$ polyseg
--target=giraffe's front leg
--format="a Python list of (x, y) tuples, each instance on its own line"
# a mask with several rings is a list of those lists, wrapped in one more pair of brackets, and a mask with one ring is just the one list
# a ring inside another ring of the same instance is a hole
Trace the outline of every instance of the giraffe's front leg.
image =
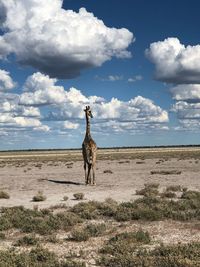
[(91, 184), (91, 164), (89, 164), (88, 167), (88, 172), (87, 176), (88, 184)]
[(85, 184), (87, 185), (88, 184), (87, 177), (86, 164), (86, 162), (84, 162), (84, 166), (85, 176)]
[(96, 167), (94, 163), (92, 166), (93, 176), (93, 180), (92, 184), (95, 185), (96, 185), (95, 177), (95, 173)]

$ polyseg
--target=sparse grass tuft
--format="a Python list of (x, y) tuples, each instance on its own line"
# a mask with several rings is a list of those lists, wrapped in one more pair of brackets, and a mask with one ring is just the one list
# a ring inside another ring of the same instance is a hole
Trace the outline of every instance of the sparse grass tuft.
[(83, 200), (84, 198), (84, 194), (82, 193), (77, 193), (73, 194), (73, 195), (76, 200)]
[(63, 199), (63, 201), (66, 201), (70, 198), (68, 196), (64, 196)]
[(46, 196), (44, 196), (42, 191), (38, 191), (37, 195), (33, 196), (33, 197), (32, 201), (36, 202), (45, 201), (46, 200)]
[(7, 192), (3, 191), (0, 191), (0, 199), (9, 199), (10, 197), (10, 196)]

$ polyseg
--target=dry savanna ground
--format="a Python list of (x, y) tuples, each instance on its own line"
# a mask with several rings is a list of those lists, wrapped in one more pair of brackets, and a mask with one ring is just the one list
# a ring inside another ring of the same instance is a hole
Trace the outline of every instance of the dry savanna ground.
[(97, 186), (85, 186), (84, 181), (84, 173), (81, 152), (76, 150), (41, 152), (0, 152), (0, 266), (43, 266), (75, 267), (94, 266), (128, 266), (187, 267), (200, 266), (200, 148), (185, 148), (124, 149), (111, 149), (99, 150), (96, 175)]

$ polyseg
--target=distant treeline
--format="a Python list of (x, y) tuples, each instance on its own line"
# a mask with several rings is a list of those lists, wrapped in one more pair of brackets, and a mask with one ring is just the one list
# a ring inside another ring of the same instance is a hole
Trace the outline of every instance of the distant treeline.
[[(104, 149), (133, 149), (156, 148), (187, 148), (200, 147), (200, 143), (199, 145), (170, 145), (152, 146), (129, 146), (111, 147), (98, 147), (98, 148), (103, 150)], [(61, 148), (56, 149), (57, 148), (53, 149), (27, 149), (9, 150), (0, 150), (0, 152), (40, 152), (57, 151), (71, 151), (69, 150), (77, 151), (81, 149), (82, 148), (67, 148), (59, 149)]]

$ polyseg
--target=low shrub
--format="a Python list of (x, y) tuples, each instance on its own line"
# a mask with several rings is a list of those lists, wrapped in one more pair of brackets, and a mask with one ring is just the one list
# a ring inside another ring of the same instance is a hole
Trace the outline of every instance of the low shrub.
[(181, 197), (181, 198), (186, 199), (190, 199), (188, 200), (194, 199), (198, 199), (200, 202), (200, 192), (196, 191), (188, 190), (189, 191), (184, 191)]
[(6, 235), (4, 233), (0, 232), (0, 240), (5, 240), (6, 239)]
[(63, 199), (63, 201), (66, 201), (70, 198), (68, 196), (64, 196)]
[(90, 235), (88, 236), (94, 237), (101, 236), (106, 230), (106, 225), (103, 223), (99, 223), (101, 224), (89, 224), (85, 227), (85, 231)]
[(162, 193), (161, 192), (160, 196), (166, 198), (175, 198), (176, 196), (177, 195), (173, 192), (169, 191), (166, 191)]
[(29, 235), (28, 237), (28, 235), (23, 237), (19, 239), (18, 239), (14, 245), (17, 246), (30, 246), (37, 245), (39, 240), (38, 238), (37, 238), (33, 235)]
[(170, 185), (172, 186), (168, 186), (166, 189), (166, 191), (177, 192), (178, 192), (182, 191), (182, 187), (179, 185)]
[(46, 200), (46, 196), (44, 196), (42, 191), (38, 191), (37, 195), (33, 196), (33, 197), (32, 201), (36, 202), (45, 201)]
[(0, 191), (0, 199), (9, 199), (10, 197), (10, 196), (7, 192), (3, 191)]
[(144, 188), (140, 190), (136, 190), (136, 194), (139, 195), (143, 195), (147, 197), (157, 196), (159, 193), (158, 189), (159, 185), (160, 184), (154, 183), (151, 183), (143, 185), (145, 186)]
[(70, 240), (79, 242), (86, 241), (88, 240), (90, 236), (88, 232), (83, 229), (78, 229), (80, 230), (76, 230), (72, 231)]

